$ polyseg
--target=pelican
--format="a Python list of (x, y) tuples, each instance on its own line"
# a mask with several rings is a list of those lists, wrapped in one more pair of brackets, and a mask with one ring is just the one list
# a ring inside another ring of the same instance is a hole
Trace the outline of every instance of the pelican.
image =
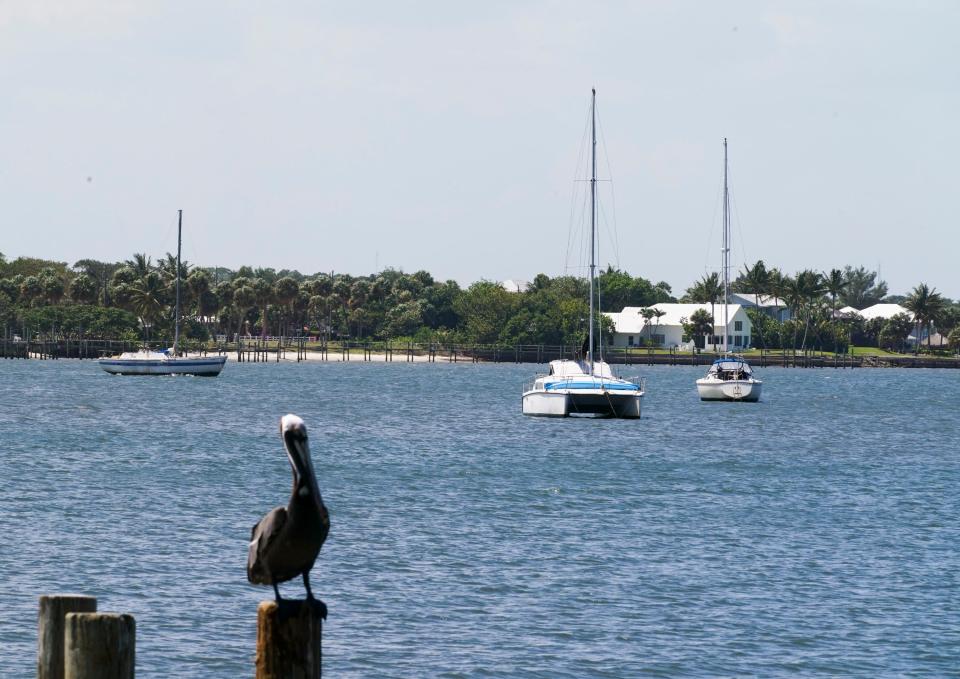
[(305, 422), (297, 415), (289, 414), (280, 419), (280, 432), (293, 474), (292, 494), (286, 507), (276, 507), (260, 520), (252, 529), (248, 552), (247, 577), (251, 584), (272, 585), (278, 602), (282, 601), (277, 584), (302, 576), (308, 601), (320, 603), (314, 598), (309, 581), (309, 574), (329, 531), (329, 517), (318, 487), (309, 452)]

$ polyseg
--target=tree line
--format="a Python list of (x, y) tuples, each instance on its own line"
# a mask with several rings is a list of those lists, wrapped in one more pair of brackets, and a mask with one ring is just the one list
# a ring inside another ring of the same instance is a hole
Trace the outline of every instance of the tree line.
[[(508, 291), (497, 282), (482, 280), (463, 288), (455, 280), (437, 281), (427, 270), (411, 273), (390, 269), (364, 276), (328, 272), (305, 275), (297, 271), (243, 266), (236, 270), (180, 263), (182, 332), (186, 338), (201, 341), (218, 336), (312, 336), (335, 340), (410, 340), (418, 342), (505, 344), (580, 344), (587, 332), (589, 283), (578, 277), (537, 275), (526, 291)], [(0, 253), (0, 321), (4, 337), (42, 334), (49, 337), (165, 341), (172, 337), (177, 261), (170, 253), (156, 260), (138, 252), (126, 261), (109, 263), (85, 258), (72, 264), (27, 257), (8, 260)], [(733, 291), (782, 299), (793, 309), (794, 319), (783, 323), (754, 312), (754, 345), (775, 348), (788, 344), (829, 348), (842, 340), (877, 346), (900, 335), (871, 323), (835, 318), (841, 306), (861, 307), (883, 300), (900, 302), (916, 314), (915, 330), (935, 323), (940, 330), (956, 328), (960, 319), (959, 307), (922, 283), (905, 297), (887, 295), (886, 284), (862, 267), (819, 273), (805, 270), (789, 276), (759, 262), (741, 272), (733, 284)], [(600, 310), (619, 311), (626, 306), (648, 308), (660, 302), (678, 302), (667, 282), (655, 283), (609, 266), (599, 274)], [(722, 286), (715, 272), (695, 282), (679, 301), (714, 303), (722, 302)], [(604, 331), (609, 334), (613, 326), (603, 317)], [(712, 326), (712, 315), (698, 320)]]

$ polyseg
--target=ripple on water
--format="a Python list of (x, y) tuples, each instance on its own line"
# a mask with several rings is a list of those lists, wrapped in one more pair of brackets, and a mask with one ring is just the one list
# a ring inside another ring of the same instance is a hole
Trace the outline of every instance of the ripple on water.
[[(243, 565), (250, 527), (267, 509), (286, 501), (290, 477), (277, 435), (278, 416), (293, 411), (305, 417), (333, 526), (312, 579), (331, 609), (324, 637), (325, 666), (332, 676), (543, 677), (948, 674), (960, 667), (958, 445), (956, 372), (764, 369), (765, 399), (759, 404), (703, 404), (692, 387), (700, 369), (647, 367), (648, 389), (641, 421), (546, 420), (519, 416), (519, 389), (531, 370), (524, 366), (368, 364), (230, 365), (219, 379), (122, 379), (101, 374), (92, 362), (4, 362), (0, 366), (0, 464), (2, 476), (0, 580), (0, 663), (11, 676), (28, 676), (33, 666), (36, 596), (61, 590), (96, 593), (102, 609), (132, 612), (138, 623), (137, 676), (231, 677), (250, 675), (257, 601), (270, 591), (246, 585)], [(298, 596), (299, 582), (283, 589)]]

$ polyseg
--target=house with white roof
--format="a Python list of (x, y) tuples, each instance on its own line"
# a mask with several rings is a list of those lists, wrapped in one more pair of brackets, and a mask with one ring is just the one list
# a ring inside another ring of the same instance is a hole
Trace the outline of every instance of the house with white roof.
[(860, 311), (855, 308), (851, 306), (845, 306), (834, 311), (834, 319), (851, 319), (860, 314)]
[(865, 320), (871, 320), (875, 318), (880, 318), (887, 320), (898, 314), (906, 314), (912, 321), (914, 317), (913, 313), (908, 310), (904, 307), (898, 304), (886, 303), (879, 303), (856, 312)]
[[(898, 304), (888, 303), (879, 303), (871, 306), (857, 312), (863, 319), (868, 321), (877, 318), (888, 320), (894, 316), (899, 314), (903, 314), (910, 318), (911, 322), (915, 320), (914, 314), (904, 307)], [(920, 343), (927, 343), (930, 329), (923, 326), (920, 330)], [(917, 338), (914, 330), (907, 338), (906, 343), (911, 346), (917, 344)]]
[[(620, 313), (604, 313), (612, 321), (615, 329), (612, 343), (613, 347), (633, 347), (652, 341), (655, 346), (688, 349), (694, 345), (691, 337), (684, 343), (683, 334), (683, 322), (688, 321), (695, 311), (702, 309), (711, 314), (711, 304), (658, 303), (649, 307), (625, 307)], [(745, 307), (739, 304), (728, 304), (729, 328), (727, 334), (727, 343), (731, 351), (751, 347), (752, 327)], [(712, 310), (714, 317), (714, 336), (707, 338), (706, 347), (715, 347), (724, 351), (723, 304), (714, 304)], [(659, 318), (654, 316), (647, 320), (642, 313), (647, 308), (664, 313)]]

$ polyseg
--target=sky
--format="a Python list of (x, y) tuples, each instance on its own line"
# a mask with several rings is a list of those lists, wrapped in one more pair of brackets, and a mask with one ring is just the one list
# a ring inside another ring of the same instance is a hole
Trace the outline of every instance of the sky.
[(635, 275), (669, 283), (677, 294), (719, 265), (723, 138), (729, 138), (734, 267), (760, 259), (786, 272), (860, 265), (879, 271), (893, 293), (903, 294), (922, 281), (960, 299), (957, 259), (960, 248), (960, 4), (953, 0), (705, 1), (562, 2), (324, 2), (0, 0), (0, 165), (1, 253), (74, 262), (82, 257), (117, 262), (141, 251), (156, 257), (175, 251), (177, 209), (184, 212), (184, 258), (194, 264), (368, 274), (388, 267), (462, 283), (573, 273), (584, 175), (584, 138), (592, 88), (596, 88), (600, 129), (601, 265), (613, 264)]

